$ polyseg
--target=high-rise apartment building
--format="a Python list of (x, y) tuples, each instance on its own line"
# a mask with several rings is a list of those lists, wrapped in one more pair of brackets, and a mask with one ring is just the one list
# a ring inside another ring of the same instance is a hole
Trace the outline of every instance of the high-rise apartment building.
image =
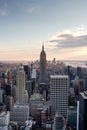
[(27, 91), (25, 87), (25, 73), (23, 67), (22, 66), (20, 67), (19, 68), (17, 75), (17, 89), (16, 93), (17, 103), (23, 103), (21, 104), (25, 103), (24, 104), (28, 102), (28, 95)]
[(46, 54), (44, 50), (44, 45), (42, 45), (42, 50), (40, 54), (40, 83), (46, 83)]
[(66, 118), (67, 118), (68, 108), (68, 93), (69, 79), (67, 75), (51, 75), (50, 78), (50, 94), (51, 106), (51, 110), (52, 114), (56, 114), (57, 113), (62, 116)]

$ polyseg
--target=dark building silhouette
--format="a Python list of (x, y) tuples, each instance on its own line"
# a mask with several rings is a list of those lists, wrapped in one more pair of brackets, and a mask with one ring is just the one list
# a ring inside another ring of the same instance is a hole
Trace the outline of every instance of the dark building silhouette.
[(87, 88), (87, 76), (85, 76), (84, 79), (84, 89), (86, 92)]
[(24, 67), (24, 69), (26, 76), (27, 79), (30, 79), (30, 69), (28, 65), (26, 64), (22, 67)]
[(79, 106), (80, 104), (79, 109), (80, 107), (79, 112), (79, 130), (87, 130), (87, 93), (86, 92), (82, 92), (81, 94), (80, 92), (80, 98), (79, 99), (80, 103)]
[(43, 97), (47, 102), (48, 98), (48, 94), (49, 88), (49, 84), (45, 83), (40, 83), (39, 88), (39, 90), (41, 94), (42, 96), (43, 94)]
[(29, 74), (29, 70), (28, 65), (24, 65), (23, 67), (24, 67), (25, 74), (28, 75)]
[(42, 46), (42, 50), (40, 54), (40, 71), (39, 84), (39, 91), (43, 96), (45, 100), (48, 100), (49, 98), (48, 99), (49, 95), (48, 93), (49, 89), (49, 84), (47, 80), (46, 69), (46, 54), (44, 50), (44, 43)]
[(4, 88), (5, 92), (5, 95), (10, 96), (11, 96), (11, 86), (7, 84), (6, 84)]
[(40, 83), (46, 83), (46, 54), (44, 50), (44, 45), (42, 45), (42, 50), (40, 54)]
[(7, 84), (11, 86), (12, 88), (12, 70), (9, 70), (7, 73)]
[(77, 75), (80, 79), (82, 76), (82, 68), (78, 66), (77, 69)]
[(72, 66), (67, 66), (66, 69), (66, 73), (69, 77), (71, 81), (72, 80), (74, 76), (73, 75), (73, 71)]

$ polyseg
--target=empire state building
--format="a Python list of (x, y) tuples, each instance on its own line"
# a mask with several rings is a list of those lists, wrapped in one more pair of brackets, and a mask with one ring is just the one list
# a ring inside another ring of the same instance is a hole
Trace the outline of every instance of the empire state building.
[(46, 83), (46, 54), (44, 50), (44, 45), (42, 45), (42, 50), (40, 54), (40, 83)]

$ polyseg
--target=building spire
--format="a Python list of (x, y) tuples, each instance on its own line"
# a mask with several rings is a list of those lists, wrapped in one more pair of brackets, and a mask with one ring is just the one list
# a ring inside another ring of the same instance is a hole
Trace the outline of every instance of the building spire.
[(44, 41), (42, 44), (42, 51), (44, 51)]

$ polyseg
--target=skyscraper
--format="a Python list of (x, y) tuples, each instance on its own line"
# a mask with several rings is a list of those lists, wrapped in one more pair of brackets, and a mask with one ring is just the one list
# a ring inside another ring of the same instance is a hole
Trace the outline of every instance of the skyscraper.
[(82, 92), (80, 93), (79, 102), (79, 130), (87, 130), (87, 92), (85, 91), (86, 92)]
[(20, 103), (27, 103), (28, 99), (28, 94), (26, 89), (25, 91), (25, 74), (24, 70), (22, 66), (20, 66), (17, 74), (17, 89), (16, 94), (17, 102)]
[(26, 80), (30, 79), (30, 69), (28, 65), (29, 64), (24, 64), (23, 67), (25, 72), (26, 78)]
[(20, 124), (24, 125), (26, 120), (28, 119), (29, 113), (29, 109), (28, 98), (28, 94), (26, 89), (25, 88), (25, 73), (23, 67), (24, 66), (20, 66), (17, 73), (17, 83), (16, 96), (17, 100), (13, 107), (12, 108), (10, 112), (10, 119), (11, 121), (15, 121), (19, 124)]
[(51, 106), (51, 110), (52, 114), (56, 114), (57, 113), (62, 116), (66, 118), (67, 118), (68, 106), (68, 93), (69, 79), (67, 75), (51, 75), (50, 78), (50, 94)]
[(42, 50), (40, 54), (40, 83), (46, 83), (46, 54), (44, 50), (44, 45), (42, 45)]
[(80, 79), (82, 76), (82, 68), (78, 66), (77, 69), (77, 75)]
[(12, 70), (9, 70), (7, 73), (7, 80), (8, 86), (9, 84), (12, 88)]

